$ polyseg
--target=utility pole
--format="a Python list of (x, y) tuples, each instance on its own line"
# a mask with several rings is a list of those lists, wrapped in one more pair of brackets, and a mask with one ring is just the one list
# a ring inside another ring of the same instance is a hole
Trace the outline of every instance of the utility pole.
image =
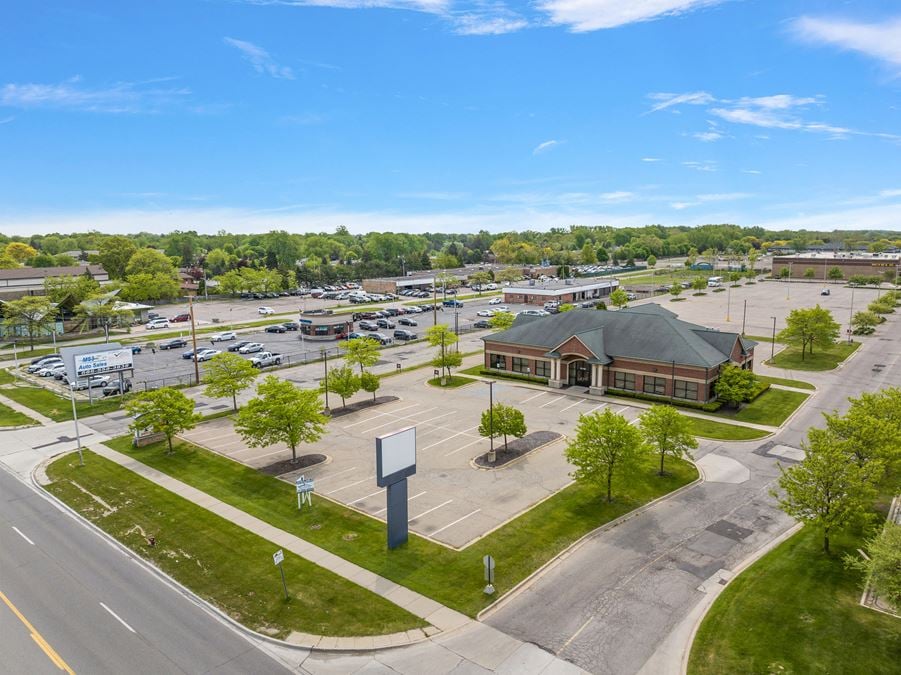
[(851, 344), (852, 340), (852, 331), (853, 311), (854, 293), (855, 289), (852, 285), (851, 304), (849, 315), (848, 338), (848, 343)]
[(732, 283), (730, 280), (727, 290), (727, 307), (726, 322), (731, 322), (731, 291)]
[(493, 424), (493, 386), (496, 381), (488, 380), (489, 390), (490, 405), (489, 410), (489, 431), (490, 447), (488, 455), (488, 459), (489, 463), (494, 464), (496, 461), (496, 453), (494, 447)]
[(191, 329), (193, 352), (193, 357), (192, 359), (194, 364), (195, 378), (195, 384), (200, 385), (199, 366), (197, 355), (197, 345), (196, 338), (195, 321), (193, 307), (193, 296), (189, 295), (188, 297), (189, 301), (189, 311), (191, 323)]
[[(328, 362), (327, 349), (322, 349), (321, 354), (324, 360), (324, 379), (325, 401), (325, 413), (329, 415), (330, 411), (328, 393), (329, 395), (328, 386)], [(367, 337), (362, 339), (368, 339)]]
[(741, 335), (745, 334), (746, 321), (747, 299), (744, 300), (743, 309), (743, 313), (742, 328)]
[(777, 317), (773, 316), (773, 327), (771, 347), (771, 363), (774, 358), (775, 343), (776, 335), (776, 318)]

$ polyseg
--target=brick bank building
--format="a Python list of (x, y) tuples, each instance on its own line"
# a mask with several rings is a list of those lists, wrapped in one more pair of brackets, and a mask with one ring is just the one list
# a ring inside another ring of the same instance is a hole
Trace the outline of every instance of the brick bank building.
[(510, 329), (483, 338), (485, 351), (485, 368), (546, 378), (549, 386), (556, 388), (571, 386), (588, 388), (591, 393), (602, 394), (609, 388), (703, 402), (715, 399), (714, 386), (722, 366), (729, 363), (752, 370), (755, 342), (731, 332), (723, 332), (679, 320), (677, 315), (655, 304), (647, 304), (616, 311), (574, 310), (560, 314), (540, 317), (519, 315)]

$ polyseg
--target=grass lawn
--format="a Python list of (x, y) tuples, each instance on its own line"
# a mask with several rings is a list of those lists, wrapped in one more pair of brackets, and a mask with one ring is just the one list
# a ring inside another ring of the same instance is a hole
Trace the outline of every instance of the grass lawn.
[(0, 369), (0, 384), (6, 384), (13, 383), (16, 379), (10, 371), (6, 369)]
[(757, 342), (773, 343), (772, 336), (747, 335), (743, 336)]
[[(453, 375), (446, 380), (445, 388), (455, 388), (475, 382), (475, 379), (458, 375)], [(436, 377), (428, 380), (428, 384), (433, 386), (442, 387), (440, 377)]]
[(692, 434), (706, 438), (722, 440), (736, 440), (736, 441), (757, 439), (768, 435), (768, 432), (751, 428), (709, 420), (685, 416), (690, 424), (689, 430)]
[(389, 552), (386, 547), (386, 524), (321, 497), (314, 498), (314, 506), (299, 513), (295, 506), (295, 486), (188, 443), (179, 441), (174, 454), (165, 457), (163, 443), (134, 449), (127, 436), (110, 441), (109, 446), (284, 530), (289, 531), (342, 557), (472, 617), (498, 596), (485, 597), (482, 556), (491, 553), (497, 560), (495, 587), (501, 595), (571, 543), (603, 524), (696, 479), (697, 471), (691, 464), (682, 461), (670, 462), (668, 476), (656, 476), (656, 457), (648, 457), (645, 468), (628, 483), (615, 485), (616, 501), (607, 505), (600, 487), (573, 484), (496, 531), (459, 552), (411, 534), (408, 544)]
[(723, 673), (897, 673), (901, 662), (901, 620), (857, 605), (862, 591), (860, 573), (844, 568), (841, 556), (854, 553), (864, 539), (859, 533), (834, 536), (831, 541), (832, 555), (823, 555), (821, 534), (813, 528), (805, 527), (738, 576), (717, 599), (701, 625), (692, 647), (688, 669), (690, 675), (717, 675)]
[(799, 392), (770, 388), (751, 403), (746, 405), (738, 413), (725, 407), (716, 413), (718, 416), (738, 421), (773, 426), (780, 426), (810, 395)]
[(807, 382), (792, 379), (764, 376), (758, 375), (758, 377), (762, 382), (772, 384), (808, 390), (815, 390), (815, 386)]
[(828, 349), (819, 349), (812, 355), (806, 354), (804, 359), (801, 358), (801, 350), (794, 347), (788, 347), (784, 350), (776, 354), (774, 359), (765, 361), (768, 365), (793, 370), (821, 371), (834, 369), (854, 352), (860, 345), (859, 341), (849, 344), (845, 341), (841, 341)]
[[(3, 395), (18, 402), (55, 421), (64, 421), (72, 419), (72, 409), (70, 399), (61, 397), (49, 390), (38, 387), (24, 386), (19, 386), (0, 390)], [(103, 398), (98, 389), (95, 393), (96, 397), (93, 406), (89, 402), (76, 399), (76, 406), (79, 418), (111, 412), (120, 409), (122, 401), (120, 397)]]
[(24, 426), (25, 425), (36, 424), (35, 420), (32, 419), (24, 414), (17, 411), (4, 404), (0, 403), (0, 427)]
[[(284, 639), (292, 630), (314, 634), (347, 636), (388, 634), (423, 626), (424, 622), (389, 601), (287, 551), (283, 565), (291, 600), (286, 602), (280, 576), (271, 559), (278, 546), (85, 449), (85, 467), (80, 467), (76, 456), (69, 454), (51, 464), (46, 471), (54, 482), (47, 489), (95, 524), (249, 628)], [(157, 545), (150, 547), (145, 536), (155, 536)], [(109, 505), (109, 509), (92, 495)]]

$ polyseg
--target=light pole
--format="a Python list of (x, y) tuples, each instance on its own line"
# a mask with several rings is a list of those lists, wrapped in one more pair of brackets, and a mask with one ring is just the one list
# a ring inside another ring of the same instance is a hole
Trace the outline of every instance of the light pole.
[(855, 289), (852, 285), (851, 304), (849, 315), (848, 339), (848, 343), (851, 344), (852, 340), (852, 331), (853, 311), (854, 293)]
[(727, 288), (727, 307), (726, 322), (731, 322), (731, 291), (732, 283), (730, 282)]
[[(70, 383), (69, 385), (75, 431), (80, 465), (84, 466), (83, 454), (78, 422), (74, 389), (74, 383)], [(89, 384), (89, 391), (90, 389), (90, 382)]]
[(493, 423), (493, 386), (496, 381), (490, 380), (486, 383), (489, 385), (489, 398), (490, 402), (489, 413), (489, 431), (490, 447), (488, 455), (488, 459), (489, 463), (494, 464), (496, 461), (496, 454), (494, 446)]
[(200, 385), (199, 368), (197, 353), (197, 346), (195, 326), (195, 321), (193, 309), (193, 296), (189, 295), (188, 297), (189, 301), (189, 311), (191, 322), (191, 331), (193, 350), (193, 359), (195, 375), (195, 384)]
[(745, 299), (743, 305), (743, 311), (742, 328), (741, 335), (745, 334), (746, 321), (747, 299)]
[(792, 267), (793, 263), (789, 261), (789, 274), (787, 282), (787, 291), (786, 300), (790, 300), (790, 293), (792, 274)]
[(327, 349), (322, 349), (321, 354), (324, 360), (324, 380), (325, 402), (325, 414), (330, 414), (330, 410), (328, 394), (329, 394), (328, 387), (328, 364)]
[(773, 327), (771, 347), (771, 362), (773, 361), (774, 357), (775, 344), (776, 334), (776, 318), (777, 317), (773, 316)]

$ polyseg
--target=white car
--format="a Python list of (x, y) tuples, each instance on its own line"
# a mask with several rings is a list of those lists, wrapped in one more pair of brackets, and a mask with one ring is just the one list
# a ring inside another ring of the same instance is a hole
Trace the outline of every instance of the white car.
[(145, 328), (149, 330), (156, 329), (165, 328), (169, 328), (170, 326), (168, 319), (164, 318), (160, 318), (158, 319), (154, 319), (145, 324)]
[(488, 304), (491, 305), (497, 305), (501, 304), (503, 300), (502, 299), (501, 297), (495, 297), (490, 300)]
[(479, 310), (476, 314), (477, 316), (482, 317), (492, 317), (497, 313), (493, 310), (489, 309), (482, 309), (484, 310)]
[(197, 357), (197, 361), (207, 361), (211, 359), (218, 354), (223, 353), (219, 350), (213, 349), (203, 349), (198, 352)]
[(535, 316), (548, 316), (551, 314), (545, 310), (533, 309), (528, 309), (520, 312), (516, 315)]
[(242, 354), (246, 354), (258, 352), (263, 350), (264, 346), (262, 343), (252, 342), (237, 350)]
[(237, 334), (233, 331), (226, 331), (228, 332), (219, 333), (211, 336), (210, 341), (214, 343), (222, 341), (229, 341), (237, 339)]
[(509, 307), (505, 305), (501, 305), (501, 306), (496, 307), (494, 311), (497, 312), (508, 312), (510, 311)]
[(266, 316), (273, 315), (275, 312), (273, 308), (265, 306), (257, 308), (260, 315)]
[(58, 363), (54, 363), (42, 368), (35, 373), (41, 377), (47, 377), (56, 376), (56, 374), (60, 372), (65, 373), (65, 365)]
[(419, 307), (415, 306), (411, 306), (406, 308), (405, 309), (406, 313), (411, 313), (416, 314), (421, 313), (424, 311)]

